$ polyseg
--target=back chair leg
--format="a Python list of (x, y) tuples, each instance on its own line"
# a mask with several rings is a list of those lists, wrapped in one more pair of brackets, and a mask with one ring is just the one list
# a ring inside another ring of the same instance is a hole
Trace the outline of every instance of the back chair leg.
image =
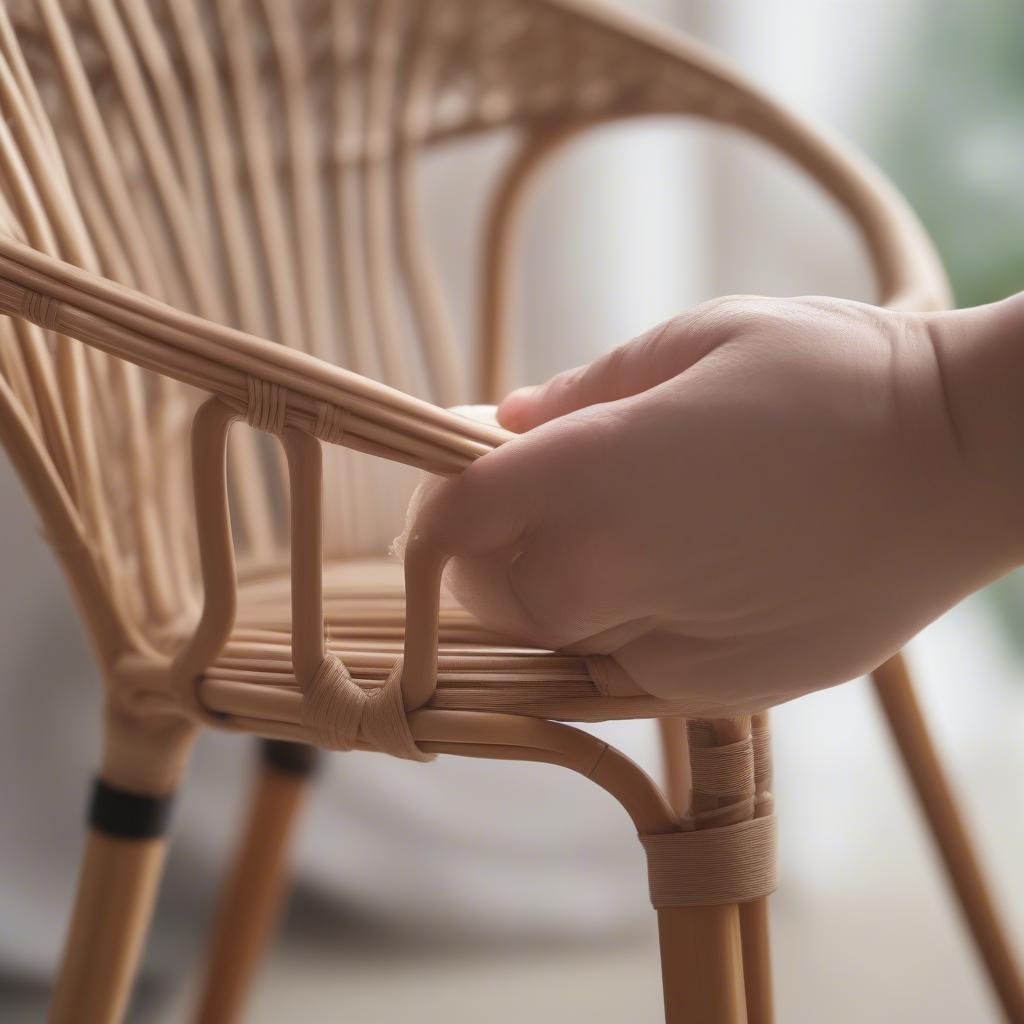
[(287, 886), (290, 844), (319, 754), (316, 748), (277, 740), (260, 741), (261, 765), (247, 824), (221, 900), (213, 932), (197, 1016), (199, 1024), (228, 1024), (242, 1018), (246, 998), (277, 921)]
[[(768, 897), (739, 904), (739, 910), (748, 1024), (772, 1024), (774, 1019), (770, 948)], [(765, 711), (751, 716), (754, 794), (755, 798), (753, 815), (755, 819), (767, 817), (775, 811), (772, 787), (769, 713)]]
[(89, 815), (89, 830), (72, 916), (53, 994), (49, 1017), (51, 1024), (117, 1024), (124, 1016), (149, 926), (162, 873), (166, 847), (166, 831), (173, 794), (193, 739), (192, 727), (177, 720), (146, 734), (108, 714), (105, 760), (95, 785)]
[(1024, 985), (1006, 934), (999, 919), (982, 870), (930, 736), (902, 657), (897, 655), (874, 672), (873, 679), (875, 689), (971, 932), (1007, 1019), (1014, 1022), (1024, 1021)]
[(657, 720), (661, 742), (665, 785), (665, 794), (670, 804), (677, 814), (681, 816), (689, 809), (691, 783), (686, 732), (686, 719), (679, 717), (665, 717)]

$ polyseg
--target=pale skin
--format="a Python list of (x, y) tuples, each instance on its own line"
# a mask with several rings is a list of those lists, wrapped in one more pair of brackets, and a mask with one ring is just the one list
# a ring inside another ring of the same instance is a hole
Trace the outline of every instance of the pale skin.
[(967, 311), (919, 315), (827, 298), (775, 299), (741, 296), (715, 300), (660, 325), (593, 363), (508, 396), (497, 411), (502, 424), (521, 435), (476, 463), (459, 477), (429, 489), (414, 526), (452, 555), (447, 582), (459, 600), (483, 620), (543, 647), (610, 655), (641, 689), (658, 696), (686, 700), (703, 714), (753, 711), (859, 676), (880, 664), (939, 614), (1024, 560), (1024, 295)]

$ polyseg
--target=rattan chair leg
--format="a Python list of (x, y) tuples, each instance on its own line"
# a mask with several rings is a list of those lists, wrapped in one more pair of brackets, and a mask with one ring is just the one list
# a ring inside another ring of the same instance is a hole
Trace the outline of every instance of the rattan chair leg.
[[(746, 985), (750, 990), (761, 1021), (771, 1021), (771, 991), (767, 936), (767, 905), (763, 899), (752, 903), (662, 908), (658, 911), (666, 1021), (705, 1024), (745, 1024), (748, 1020)], [(674, 728), (663, 726), (670, 780), (680, 786), (682, 772), (670, 754), (685, 745), (688, 753), (688, 815), (698, 830), (744, 821), (761, 810), (770, 813), (770, 796), (758, 803), (757, 795), (766, 792), (770, 776), (766, 747), (760, 760), (756, 753), (743, 774), (737, 772), (723, 789), (724, 777), (711, 778), (708, 769), (721, 748), (734, 749), (739, 742), (751, 743), (755, 728), (767, 730), (767, 719), (761, 716), (753, 724), (750, 718), (688, 722), (686, 738), (678, 737)], [(750, 947), (750, 971), (745, 975), (745, 945)], [(741, 928), (741, 913), (746, 919), (746, 928)]]
[(290, 843), (309, 784), (317, 753), (315, 748), (270, 740), (261, 742), (262, 762), (246, 827), (220, 903), (206, 966), (206, 972), (196, 1019), (203, 1024), (228, 1024), (242, 1018), (246, 997), (276, 924), (287, 886)]
[[(766, 1006), (769, 1016), (756, 1019), (771, 1021), (771, 990), (767, 948), (767, 901), (741, 905), (737, 918), (737, 906), (662, 909), (658, 911), (659, 933), (666, 1023), (732, 1024), (747, 1020), (744, 988), (753, 987), (757, 1003)], [(691, 779), (685, 718), (661, 718), (658, 723), (662, 746), (666, 796), (677, 814), (683, 815), (689, 807)], [(746, 958), (748, 940), (757, 970), (754, 977), (746, 978)], [(748, 914), (752, 907), (762, 907), (764, 930), (760, 929), (762, 919)]]
[(122, 1020), (148, 929), (162, 871), (166, 845), (165, 838), (136, 839), (110, 836), (94, 830), (89, 835), (81, 870), (73, 915), (53, 996), (50, 1013), (50, 1024), (110, 1024)]
[[(679, 820), (656, 785), (633, 762), (587, 733), (548, 722), (495, 715), (417, 712), (413, 728), (422, 750), (475, 757), (536, 761), (561, 765), (578, 772), (611, 794), (630, 816), (639, 836), (653, 836), (680, 829)], [(737, 903), (709, 906), (663, 906), (658, 911), (666, 1023), (671, 1024), (746, 1024), (739, 916)]]
[[(109, 703), (104, 718), (104, 755), (88, 815), (89, 830), (73, 911), (51, 1004), (50, 1024), (117, 1024), (124, 1015), (152, 915), (164, 861), (169, 811), (197, 731), (194, 725), (182, 717), (154, 716), (144, 721), (129, 716)], [(124, 674), (128, 689), (141, 677)]]
[(688, 808), (690, 800), (690, 789), (691, 781), (686, 733), (686, 720), (677, 716), (658, 719), (659, 734), (661, 739), (665, 785), (665, 792), (669, 802), (677, 814), (682, 815)]
[[(773, 991), (771, 965), (768, 896), (741, 904), (739, 909), (747, 1015), (749, 1024), (772, 1024), (774, 1018)], [(769, 713), (762, 712), (752, 716), (751, 733), (754, 746), (754, 779), (755, 795), (754, 818), (762, 818), (774, 813), (772, 784)]]
[(748, 1024), (772, 1024), (774, 1017), (770, 951), (768, 897), (739, 905), (739, 910), (744, 984)]
[(669, 908), (658, 910), (659, 932), (666, 1024), (744, 1024), (747, 1020), (743, 982), (743, 970), (739, 915), (736, 905)]
[(874, 686), (967, 923), (1007, 1019), (1013, 1022), (1024, 1021), (1024, 983), (965, 825), (931, 739), (902, 657), (896, 655), (873, 673)]

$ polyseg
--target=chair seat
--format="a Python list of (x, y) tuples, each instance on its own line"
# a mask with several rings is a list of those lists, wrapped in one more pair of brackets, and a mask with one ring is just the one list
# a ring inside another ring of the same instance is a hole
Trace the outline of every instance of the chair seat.
[[(589, 722), (679, 714), (680, 705), (646, 695), (616, 695), (607, 681), (616, 675), (608, 658), (573, 656), (527, 646), (482, 625), (442, 591), (437, 688), (427, 707), (435, 709), (515, 714), (564, 721)], [(324, 604), (328, 650), (342, 659), (355, 682), (367, 689), (383, 684), (403, 649), (405, 601), (403, 567), (391, 559), (347, 559), (328, 562), (324, 570)], [(220, 656), (204, 674), (204, 684), (249, 685), (295, 693), (300, 688), (291, 664), (290, 583), (287, 566), (248, 572), (240, 579), (238, 612), (234, 629)]]

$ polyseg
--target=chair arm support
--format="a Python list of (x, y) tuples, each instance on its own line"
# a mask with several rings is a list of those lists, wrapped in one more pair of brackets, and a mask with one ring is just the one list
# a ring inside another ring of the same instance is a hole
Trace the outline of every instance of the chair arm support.
[[(193, 681), (214, 661), (228, 639), (234, 624), (237, 602), (237, 578), (227, 482), (227, 445), (230, 428), (241, 416), (226, 400), (212, 396), (196, 412), (192, 434), (192, 463), (198, 539), (204, 592), (202, 613), (195, 632), (175, 657), (171, 672), (180, 699), (192, 713), (205, 718), (205, 711), (196, 704)], [(338, 700), (324, 700), (324, 688), (345, 689), (355, 704), (365, 703), (366, 695), (351, 681), (343, 664), (327, 650), (323, 595), (323, 515), (322, 452), (318, 438), (289, 425), (278, 435), (287, 457), (290, 485), (292, 632), (292, 664), (310, 715), (318, 720), (325, 733), (333, 730), (332, 715)], [(440, 584), (445, 557), (415, 536), (406, 556), (407, 623), (404, 655), (393, 671), (392, 720), (425, 704), (436, 688)], [(406, 756), (420, 756), (403, 720), (401, 735), (391, 751)], [(357, 740), (359, 712), (356, 716), (352, 742)], [(350, 718), (351, 709), (341, 717)]]
[(230, 516), (227, 477), (227, 447), (230, 428), (240, 416), (220, 399), (215, 397), (207, 400), (195, 413), (191, 437), (191, 458), (197, 534), (203, 590), (203, 604), (199, 622), (192, 636), (175, 658), (172, 676), (189, 683), (215, 659), (226, 642), (234, 625), (237, 603), (237, 579), (235, 553)]

